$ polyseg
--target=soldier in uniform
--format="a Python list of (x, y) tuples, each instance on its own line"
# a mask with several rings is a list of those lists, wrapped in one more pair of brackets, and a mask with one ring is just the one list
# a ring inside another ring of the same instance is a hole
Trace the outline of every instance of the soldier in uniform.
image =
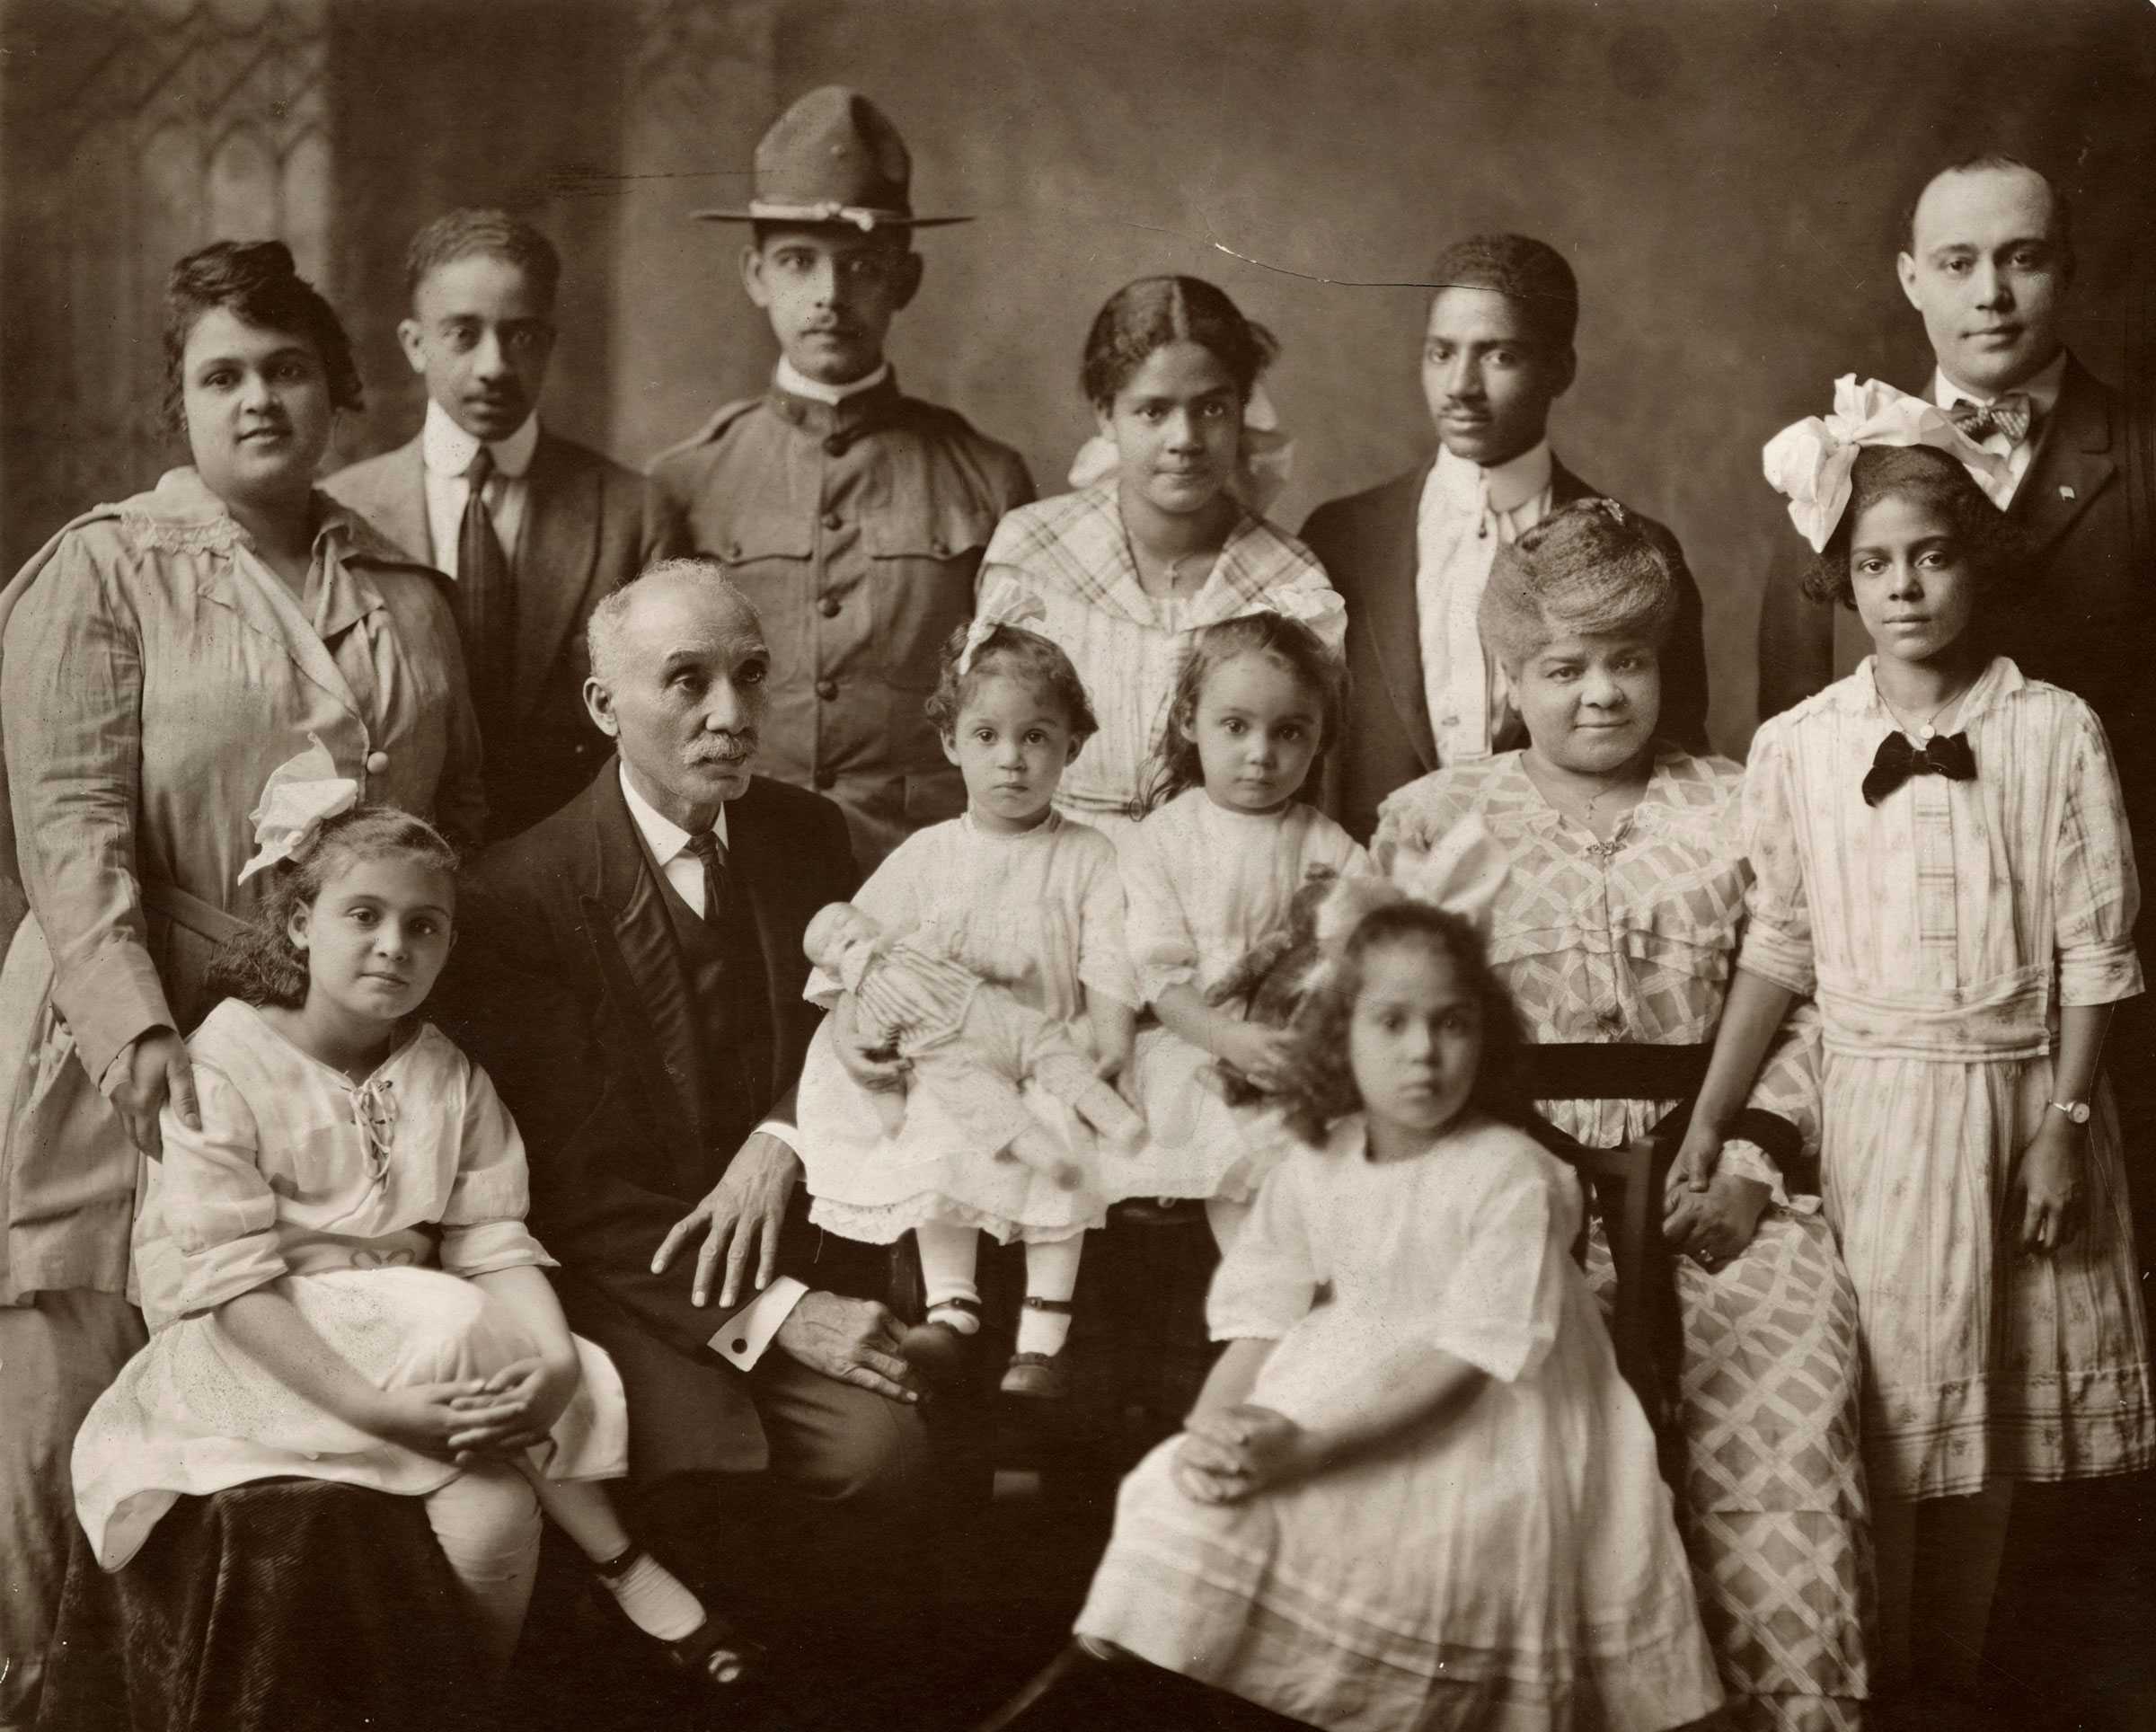
[(720, 409), (693, 438), (660, 455), (652, 467), (663, 543), (717, 558), (758, 610), (772, 656), (761, 757), (769, 773), (828, 795), (844, 809), (860, 869), (870, 871), (907, 834), (964, 810), (964, 788), (924, 713), (943, 640), (970, 614), (976, 570), (999, 517), (1034, 497), (1022, 459), (950, 410), (904, 395), (883, 351), (890, 320), (914, 299), (923, 273), (912, 230), (966, 219), (912, 214), (909, 154), (890, 121), (860, 93), (832, 85), (805, 94), (768, 131), (755, 153), (753, 197), (747, 210), (701, 210), (699, 219), (754, 225), (740, 266), (748, 297), (769, 315), (782, 354), (769, 391)]

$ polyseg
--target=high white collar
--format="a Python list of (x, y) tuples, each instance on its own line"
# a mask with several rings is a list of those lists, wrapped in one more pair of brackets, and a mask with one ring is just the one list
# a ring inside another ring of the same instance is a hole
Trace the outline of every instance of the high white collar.
[[(630, 778), (625, 762), (617, 764), (622, 790), (632, 817), (662, 871), (666, 865), (687, 848), (692, 835), (659, 813), (639, 793)], [(722, 804), (711, 827), (722, 847), (730, 847), (726, 812)]]
[[(460, 478), (467, 473), (482, 442), (457, 425), (438, 402), (429, 399), (421, 436), (421, 453), (424, 467), (436, 476)], [(539, 420), (535, 411), (516, 431), (504, 439), (489, 442), (497, 473), (512, 480), (523, 476), (532, 462), (539, 435)]]
[(1547, 438), (1501, 464), (1485, 467), (1441, 447), (1433, 472), (1433, 489), (1450, 507), (1467, 511), (1477, 510), (1486, 502), (1490, 509), (1500, 512), (1514, 511), (1551, 486), (1554, 461)]
[(775, 384), (779, 389), (793, 395), (835, 406), (854, 396), (880, 385), (890, 374), (890, 365), (887, 360), (862, 378), (844, 384), (828, 384), (808, 378), (782, 356), (778, 362), (775, 374)]

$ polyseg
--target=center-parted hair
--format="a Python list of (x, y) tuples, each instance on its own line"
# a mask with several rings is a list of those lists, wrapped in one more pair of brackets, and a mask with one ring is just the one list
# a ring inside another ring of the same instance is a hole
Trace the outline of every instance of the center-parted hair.
[(1481, 1011), (1481, 1051), (1470, 1103), (1508, 1123), (1522, 1123), (1526, 1116), (1517, 1019), (1509, 997), (1490, 968), (1478, 933), (1465, 919), (1426, 903), (1406, 899), (1383, 905), (1364, 916), (1344, 942), (1336, 959), (1309, 994), (1293, 1023), (1285, 1085), (1277, 1096), (1294, 1133), (1312, 1144), (1321, 1144), (1332, 1124), (1364, 1107), (1350, 1065), (1350, 1028), (1372, 954), (1396, 946), (1419, 946), (1451, 961)]
[(1188, 340), (1207, 349), (1228, 373), (1243, 402), (1248, 400), (1259, 376), (1278, 353), (1277, 340), (1261, 325), (1246, 318), (1223, 289), (1204, 279), (1180, 275), (1140, 278), (1121, 287), (1100, 310), (1086, 337), (1080, 382), (1087, 403), (1104, 410), (1156, 349)]
[(308, 996), (310, 978), (306, 957), (292, 942), (287, 929), (297, 907), (312, 906), (325, 887), (356, 862), (401, 855), (412, 857), (454, 878), (458, 863), (455, 849), (430, 824), (400, 809), (367, 803), (323, 820), (314, 836), (289, 859), (272, 869), (264, 897), (247, 928), (220, 946), (208, 965), (205, 984), (213, 998), (233, 997), (252, 1005), (300, 1009)]
[(1986, 588), (2018, 562), (2023, 545), (2020, 532), (1992, 501), (1966, 468), (1949, 454), (1928, 446), (1864, 447), (1858, 452), (1851, 471), (1851, 496), (1833, 531), (1803, 571), (1800, 586), (1807, 598), (1825, 605), (1855, 605), (1850, 563), (1855, 529), (1865, 510), (1884, 498), (1897, 497), (1933, 510), (1948, 526), (1969, 560), (1982, 588)]
[(551, 312), (555, 301), (561, 273), (561, 257), (550, 240), (534, 225), (499, 208), (460, 208), (435, 218), (415, 234), (406, 255), (405, 283), (408, 304), (429, 272), (463, 257), (479, 253), (497, 257), (522, 270), (542, 305)]
[(1077, 670), (1063, 649), (1046, 636), (1017, 624), (999, 623), (989, 631), (963, 674), (959, 667), (971, 627), (961, 624), (950, 633), (941, 650), (938, 683), (923, 711), (942, 738), (951, 739), (966, 706), (983, 682), (993, 676), (1016, 679), (1061, 710), (1074, 743), (1082, 744), (1097, 733), (1099, 725)]
[(1528, 318), (1537, 336), (1554, 349), (1572, 348), (1580, 308), (1577, 278), (1565, 257), (1543, 242), (1516, 234), (1486, 234), (1468, 237), (1447, 245), (1432, 268), (1431, 285), (1436, 293), (1450, 287), (1474, 287), (1498, 293), (1514, 302)]
[(187, 340), (196, 324), (208, 313), (222, 307), (250, 326), (297, 336), (314, 349), (324, 371), (331, 407), (357, 411), (362, 405), (361, 383), (348, 335), (330, 304), (297, 272), (291, 251), (280, 241), (243, 242), (219, 241), (185, 256), (171, 269), (164, 291), (162, 333), (165, 374), (163, 415), (167, 429), (177, 437), (185, 437), (183, 364)]
[(1307, 626), (1285, 615), (1267, 610), (1205, 626), (1195, 633), (1178, 676), (1162, 734), (1133, 816), (1142, 816), (1204, 782), (1201, 755), (1193, 735), (1204, 687), (1214, 671), (1247, 654), (1260, 655), (1284, 669), (1317, 699), (1320, 719), (1319, 757), (1340, 738), (1346, 725), (1347, 680), (1345, 666)]
[(1663, 645), (1675, 622), (1681, 599), (1670, 557), (1636, 514), (1609, 499), (1591, 499), (1571, 502), (1529, 527), (1497, 551), (1477, 617), (1482, 638), (1502, 666), (1513, 675), (1550, 643), (1571, 636), (1629, 634)]

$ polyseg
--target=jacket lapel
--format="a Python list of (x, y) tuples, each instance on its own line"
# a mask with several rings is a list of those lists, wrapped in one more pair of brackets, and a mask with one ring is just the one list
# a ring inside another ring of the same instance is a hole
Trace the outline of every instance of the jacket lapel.
[(1363, 623), (1370, 634), (1386, 694), (1425, 771), (1436, 768), (1437, 756), (1426, 692), (1418, 615), (1418, 511), (1422, 491), (1436, 461), (1435, 456), (1392, 484), (1374, 504), (1378, 515), (1373, 528), (1371, 581), (1349, 605), (1361, 611)]
[[(744, 811), (747, 800), (735, 802), (729, 814), (728, 845), (730, 885), (748, 903), (764, 968), (772, 1042), (773, 1074), (751, 1079), (757, 1101), (767, 1104), (773, 1093), (773, 1075), (796, 1075), (804, 1053), (794, 1051), (798, 994), (786, 992), (783, 984), (793, 972), (781, 966), (790, 947), (789, 930), (783, 919), (782, 886), (787, 881), (785, 862), (767, 852), (771, 838), (753, 813)], [(792, 930), (791, 944), (799, 944), (799, 923)]]
[(698, 1158), (694, 1108), (697, 1061), (694, 1031), (687, 1020), (692, 988), (673, 936), (661, 892), (621, 791), (617, 759), (610, 759), (588, 794), (592, 824), (591, 889), (582, 897), (587, 929), (611, 1005), (625, 1030), (640, 1081), (677, 1152), (676, 1171), (691, 1171)]
[(2099, 387), (2077, 359), (2069, 356), (2061, 392), (2034, 460), (2015, 492), (2008, 515), (2023, 529), (2025, 555), (2032, 564), (2045, 555), (2100, 490), (2114, 480), (2116, 470), (2108, 406)]
[(1598, 497), (1595, 490), (1553, 455), (1551, 461), (1551, 495), (1552, 511), (1581, 499)]
[(602, 476), (596, 465), (575, 465), (561, 443), (542, 429), (529, 472), (525, 509), (514, 560), (517, 594), (514, 703), (518, 714), (527, 714), (548, 695), (547, 676), (558, 658), (596, 565), (601, 523)]
[(439, 561), (433, 545), (426, 497), (420, 437), (416, 436), (387, 459), (382, 490), (356, 503), (355, 507), (378, 531), (411, 558), (433, 567)]

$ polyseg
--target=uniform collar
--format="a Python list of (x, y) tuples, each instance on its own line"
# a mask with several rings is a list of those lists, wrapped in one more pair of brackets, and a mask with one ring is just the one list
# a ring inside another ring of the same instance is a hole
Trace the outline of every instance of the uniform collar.
[(1486, 502), (1489, 509), (1502, 513), (1515, 510), (1551, 488), (1554, 472), (1553, 456), (1547, 437), (1504, 464), (1485, 467), (1440, 448), (1425, 491), (1426, 503), (1442, 499), (1448, 508), (1466, 512), (1478, 512)]
[[(689, 846), (691, 834), (667, 818), (641, 796), (629, 776), (625, 760), (616, 760), (622, 792), (632, 818), (661, 870)], [(722, 804), (711, 827), (722, 848), (730, 847), (726, 812)]]
[[(427, 472), (440, 478), (462, 478), (467, 473), (482, 442), (457, 425), (439, 403), (429, 398), (421, 436), (421, 457)], [(539, 422), (535, 410), (513, 433), (504, 439), (489, 442), (496, 473), (511, 481), (520, 477), (530, 468), (539, 435)]]
[(796, 397), (834, 407), (881, 385), (891, 376), (891, 367), (887, 360), (862, 379), (836, 386), (808, 379), (782, 357), (778, 360), (773, 381), (777, 389)]
[[(2063, 345), (2052, 361), (2028, 380), (2012, 389), (2030, 398), (2040, 420), (2050, 415), (2060, 396), (2069, 357)], [(1988, 393), (1966, 387), (1950, 379), (1940, 367), (1935, 367), (1930, 395), (1932, 402), (1943, 410), (1963, 401), (1986, 407), (2004, 393)]]

